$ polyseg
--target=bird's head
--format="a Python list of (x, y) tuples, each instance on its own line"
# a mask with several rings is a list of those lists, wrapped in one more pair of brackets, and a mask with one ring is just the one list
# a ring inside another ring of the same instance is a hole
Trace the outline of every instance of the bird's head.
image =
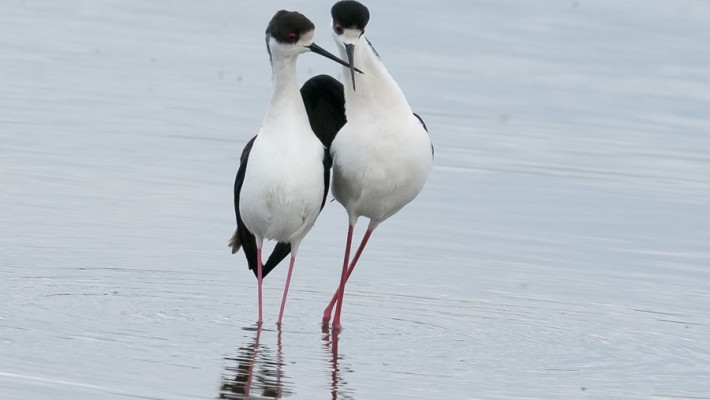
[(314, 36), (315, 26), (310, 20), (300, 13), (293, 11), (280, 10), (273, 16), (266, 29), (266, 41), (267, 49), (272, 60), (276, 57), (284, 57), (295, 56), (310, 51), (323, 56), (339, 63), (347, 67), (352, 66), (314, 43)]
[(356, 69), (353, 63), (355, 48), (363, 36), (367, 24), (369, 20), (369, 10), (362, 4), (357, 1), (351, 0), (338, 1), (331, 9), (332, 23), (332, 33), (336, 43), (346, 54), (350, 65), (351, 77), (353, 84), (353, 90), (355, 87), (355, 73)]

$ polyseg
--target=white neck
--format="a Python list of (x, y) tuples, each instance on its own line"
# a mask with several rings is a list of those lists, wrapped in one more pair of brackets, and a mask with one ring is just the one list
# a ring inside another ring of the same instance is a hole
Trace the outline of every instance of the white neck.
[(284, 122), (291, 123), (295, 122), (309, 126), (305, 107), (299, 89), (297, 81), (296, 67), (297, 55), (287, 55), (272, 58), (272, 80), (273, 86), (272, 93), (263, 123), (264, 127), (268, 124), (279, 124)]
[[(349, 68), (344, 68), (345, 75), (344, 79), (345, 83), (346, 113), (349, 121), (356, 113), (361, 114), (366, 108), (370, 114), (381, 113), (385, 117), (390, 117), (394, 114), (411, 116), (412, 110), (400, 88), (388, 72), (383, 63), (363, 36), (361, 36), (354, 48), (354, 65), (364, 73), (355, 73), (355, 91), (353, 85)], [(341, 54), (343, 58), (347, 57), (345, 50), (341, 48)]]

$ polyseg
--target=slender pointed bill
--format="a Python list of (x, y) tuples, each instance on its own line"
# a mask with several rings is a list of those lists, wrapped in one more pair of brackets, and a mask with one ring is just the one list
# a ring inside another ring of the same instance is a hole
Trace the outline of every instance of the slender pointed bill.
[(355, 71), (362, 72), (355, 68), (353, 64), (354, 52), (354, 45), (352, 44), (345, 44), (345, 48), (351, 73), (351, 77), (353, 85), (353, 89), (355, 92)]
[(308, 49), (315, 53), (323, 56), (351, 69), (351, 72), (353, 69), (361, 73), (363, 72), (355, 68), (351, 63), (349, 64), (342, 60), (338, 57), (332, 54), (321, 47), (314, 43), (309, 46), (306, 46)]

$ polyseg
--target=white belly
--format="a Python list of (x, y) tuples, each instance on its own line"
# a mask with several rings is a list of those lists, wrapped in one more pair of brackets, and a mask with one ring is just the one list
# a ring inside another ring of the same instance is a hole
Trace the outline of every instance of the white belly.
[(351, 217), (364, 216), (378, 223), (391, 216), (416, 197), (423, 187), (432, 167), (431, 143), (427, 133), (414, 116), (402, 126), (384, 126), (380, 124), (347, 123), (334, 139), (331, 152), (334, 158), (333, 175), (333, 195), (348, 211)]
[(277, 142), (258, 137), (251, 151), (240, 196), (240, 212), (245, 225), (252, 233), (265, 239), (286, 242), (300, 241), (312, 227), (320, 211), (324, 192), (323, 147), (313, 135), (313, 140), (303, 141), (293, 141), (289, 143)]

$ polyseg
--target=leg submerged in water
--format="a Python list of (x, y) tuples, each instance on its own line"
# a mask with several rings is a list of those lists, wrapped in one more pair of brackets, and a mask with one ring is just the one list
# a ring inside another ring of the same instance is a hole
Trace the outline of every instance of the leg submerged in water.
[[(341, 328), (341, 317), (343, 301), (346, 283), (353, 271), (372, 233), (374, 228), (371, 223), (371, 226), (366, 231), (353, 259), (347, 271), (345, 269), (346, 263), (344, 266), (343, 276), (341, 278), (341, 283), (336, 293), (333, 298), (337, 298), (337, 301), (333, 323), (333, 329), (338, 330)], [(330, 303), (326, 310), (329, 319), (332, 310), (333, 300), (331, 300), (331, 305)], [(349, 239), (352, 240), (352, 232), (349, 232)], [(349, 247), (347, 250), (349, 256)]]
[[(340, 297), (341, 289), (347, 279), (347, 275), (349, 260), (351, 246), (354, 226), (350, 223), (348, 230), (343, 264), (340, 283), (336, 291), (334, 297), (336, 298), (336, 302)], [(333, 302), (331, 299), (331, 304), (329, 304), (324, 313), (322, 320), (324, 324), (328, 323), (330, 319), (332, 311), (332, 306)]]
[[(365, 234), (348, 269), (345, 277), (345, 281), (347, 281), (351, 275), (368, 241), (371, 234), (372, 234), (372, 230), (368, 229)], [(323, 322), (325, 323), (329, 322), (331, 316), (334, 308), (340, 297), (340, 291), (340, 285), (332, 297), (330, 302), (326, 308), (324, 312), (323, 318)]]

